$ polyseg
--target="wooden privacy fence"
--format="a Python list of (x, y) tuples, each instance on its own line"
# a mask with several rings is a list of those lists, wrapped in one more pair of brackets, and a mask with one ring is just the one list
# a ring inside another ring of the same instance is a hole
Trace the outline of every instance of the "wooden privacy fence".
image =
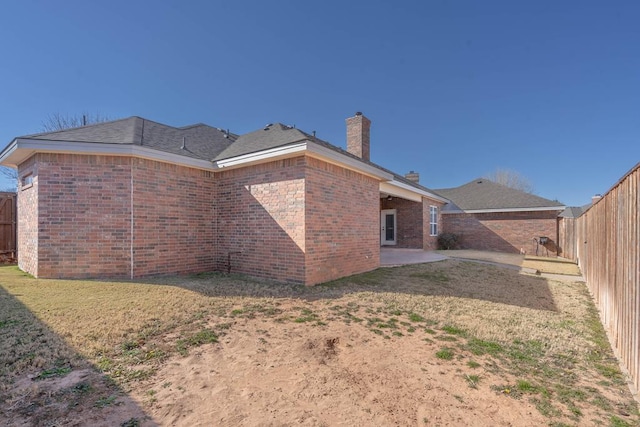
[(16, 193), (8, 192), (0, 192), (0, 260), (3, 262), (11, 262), (15, 259), (16, 251), (16, 222), (17, 218)]
[[(640, 265), (639, 257), (640, 233), (640, 195), (638, 189), (640, 178), (640, 162), (590, 208), (571, 225), (568, 221), (565, 228), (559, 230), (565, 234), (568, 252), (575, 251), (575, 256), (585, 277), (589, 289), (600, 311), (603, 324), (610, 335), (614, 349), (622, 363), (629, 372), (636, 390), (640, 390)], [(565, 254), (569, 259), (573, 253)]]
[(558, 255), (576, 262), (578, 262), (576, 248), (576, 218), (566, 217), (560, 217), (558, 220)]

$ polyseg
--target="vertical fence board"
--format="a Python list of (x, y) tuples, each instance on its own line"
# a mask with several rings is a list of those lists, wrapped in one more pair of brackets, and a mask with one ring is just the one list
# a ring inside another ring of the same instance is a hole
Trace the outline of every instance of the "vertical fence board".
[(595, 204), (577, 219), (563, 218), (559, 220), (559, 234), (564, 257), (578, 262), (584, 275), (589, 289), (600, 311), (601, 320), (611, 339), (613, 347), (621, 362), (631, 376), (635, 389), (640, 391), (640, 206), (639, 184), (640, 180), (640, 164), (638, 164), (604, 195), (602, 199)]
[(16, 219), (17, 221), (16, 210), (16, 193), (6, 192), (0, 192), (0, 259), (5, 262), (14, 259), (16, 251)]

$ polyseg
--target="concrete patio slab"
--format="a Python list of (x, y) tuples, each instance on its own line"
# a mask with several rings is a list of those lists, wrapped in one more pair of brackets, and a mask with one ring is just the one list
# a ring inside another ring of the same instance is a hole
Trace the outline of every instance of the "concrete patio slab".
[(387, 267), (392, 266), (397, 266), (409, 264), (415, 264), (439, 261), (447, 259), (449, 257), (437, 253), (433, 251), (427, 251), (420, 249), (392, 248), (386, 247), (382, 247), (380, 253), (380, 260), (381, 266)]

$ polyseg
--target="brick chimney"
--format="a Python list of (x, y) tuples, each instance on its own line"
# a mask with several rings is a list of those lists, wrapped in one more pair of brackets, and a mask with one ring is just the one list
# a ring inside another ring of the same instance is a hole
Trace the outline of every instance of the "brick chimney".
[(370, 129), (371, 121), (360, 112), (356, 112), (355, 116), (346, 119), (347, 131), (347, 151), (352, 154), (357, 156), (365, 160), (370, 160)]
[(405, 174), (405, 178), (415, 183), (419, 183), (419, 173), (412, 170), (410, 172)]

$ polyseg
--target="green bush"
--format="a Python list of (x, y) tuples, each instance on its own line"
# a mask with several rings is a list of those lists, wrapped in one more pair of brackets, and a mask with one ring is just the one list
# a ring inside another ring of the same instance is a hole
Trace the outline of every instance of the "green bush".
[(451, 233), (443, 233), (438, 236), (438, 248), (446, 250), (455, 249), (458, 247), (459, 237), (457, 234)]

